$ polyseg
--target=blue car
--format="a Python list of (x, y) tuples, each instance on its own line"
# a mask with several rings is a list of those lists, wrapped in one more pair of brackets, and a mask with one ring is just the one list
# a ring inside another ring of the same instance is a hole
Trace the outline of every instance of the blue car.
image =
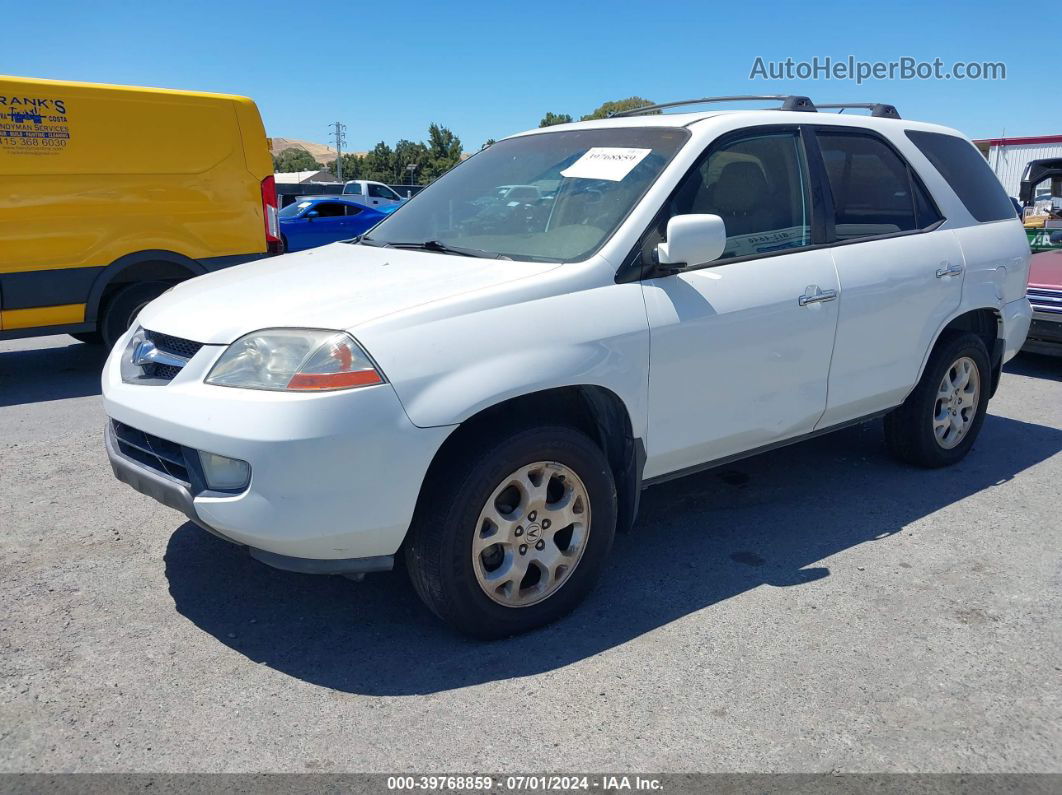
[(352, 238), (364, 233), (396, 209), (396, 206), (378, 207), (369, 207), (335, 196), (303, 197), (279, 211), (280, 229), (285, 251), (298, 251)]

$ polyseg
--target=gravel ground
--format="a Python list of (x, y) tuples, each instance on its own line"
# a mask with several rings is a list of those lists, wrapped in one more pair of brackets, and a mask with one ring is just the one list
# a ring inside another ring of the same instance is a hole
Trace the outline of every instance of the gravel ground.
[(648, 490), (636, 532), (619, 538), (604, 583), (577, 613), (555, 626), (517, 639), (485, 644), (455, 636), (423, 610), (400, 571), (358, 582), (275, 572), (113, 479), (104, 455), (98, 381), (102, 353), (65, 336), (0, 343), (0, 771), (850, 771), (1059, 772), (1062, 743), (1062, 592), (1059, 500), (1062, 476), (1062, 359), (1022, 357), (1010, 364), (972, 455), (955, 468), (926, 473), (890, 461), (875, 422)]

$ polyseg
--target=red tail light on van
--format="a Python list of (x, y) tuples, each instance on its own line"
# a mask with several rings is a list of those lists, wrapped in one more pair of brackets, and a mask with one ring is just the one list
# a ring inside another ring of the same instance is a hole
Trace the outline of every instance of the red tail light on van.
[(278, 203), (275, 184), (275, 179), (273, 175), (269, 175), (261, 181), (261, 192), (267, 249), (270, 254), (276, 254), (283, 253), (283, 246), (279, 228)]

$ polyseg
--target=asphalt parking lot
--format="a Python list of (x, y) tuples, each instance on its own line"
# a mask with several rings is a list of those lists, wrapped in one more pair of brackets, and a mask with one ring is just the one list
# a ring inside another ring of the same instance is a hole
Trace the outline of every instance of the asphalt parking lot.
[(0, 771), (881, 771), (1058, 772), (1062, 737), (1062, 518), (1062, 360), (1023, 355), (1010, 364), (973, 453), (957, 468), (928, 472), (898, 466), (885, 454), (879, 424), (864, 425), (648, 490), (636, 532), (619, 538), (604, 583), (577, 613), (552, 627), (515, 639), (485, 644), (456, 636), (423, 609), (400, 571), (357, 582), (275, 572), (113, 479), (103, 451), (98, 375), (103, 353), (64, 336), (0, 343), (0, 671)]

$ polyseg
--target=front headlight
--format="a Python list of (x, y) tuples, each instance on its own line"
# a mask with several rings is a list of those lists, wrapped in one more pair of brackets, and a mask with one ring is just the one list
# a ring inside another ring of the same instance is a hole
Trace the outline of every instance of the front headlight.
[(231, 344), (214, 365), (206, 379), (207, 384), (234, 387), (282, 391), (314, 391), (346, 389), (383, 383), (383, 378), (365, 352), (349, 334), (335, 331), (298, 329), (266, 329), (246, 335)]

